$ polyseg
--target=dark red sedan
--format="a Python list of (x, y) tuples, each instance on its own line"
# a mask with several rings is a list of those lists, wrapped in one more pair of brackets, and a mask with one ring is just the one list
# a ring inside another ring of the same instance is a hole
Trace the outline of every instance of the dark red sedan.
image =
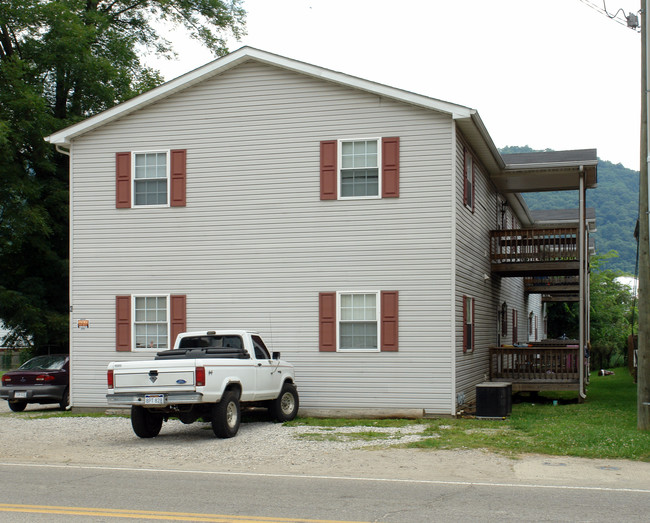
[(61, 410), (65, 409), (69, 402), (69, 355), (48, 355), (46, 356), (38, 356), (29, 360), (16, 370), (5, 373), (2, 377), (2, 387), (0, 387), (0, 398), (8, 401), (10, 409), (15, 412), (23, 411), (28, 403), (48, 404), (59, 403)]

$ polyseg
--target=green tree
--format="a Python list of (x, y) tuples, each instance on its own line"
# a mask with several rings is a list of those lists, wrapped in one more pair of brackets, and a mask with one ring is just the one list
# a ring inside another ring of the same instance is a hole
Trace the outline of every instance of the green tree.
[[(620, 271), (605, 268), (618, 254), (613, 250), (602, 256), (592, 256), (590, 260), (591, 269), (590, 278), (590, 332), (591, 354), (590, 363), (592, 370), (608, 367), (615, 363), (617, 358), (622, 362), (627, 357), (627, 337), (632, 331), (631, 322), (637, 320), (634, 311), (634, 298), (629, 287), (616, 279), (624, 274)], [(577, 303), (559, 302), (549, 304), (548, 313), (549, 338), (560, 338), (563, 334), (572, 339), (579, 339), (579, 308)]]
[(49, 350), (66, 351), (68, 344), (69, 309), (68, 300), (68, 159), (42, 140), (47, 135), (126, 100), (161, 83), (161, 74), (143, 64), (142, 54), (148, 52), (170, 57), (174, 55), (170, 43), (160, 34), (165, 23), (185, 27), (191, 36), (200, 41), (218, 56), (227, 53), (226, 38), (230, 34), (237, 38), (243, 34), (245, 13), (238, 0), (4, 0), (0, 4), (0, 319), (10, 331), (6, 343), (13, 345), (27, 341), (37, 353)]
[(591, 262), (590, 286), (591, 338), (592, 351), (591, 356), (591, 369), (605, 368), (613, 364), (617, 355), (622, 361), (626, 358), (627, 338), (631, 331), (631, 323), (634, 304), (634, 298), (628, 286), (616, 280), (623, 274), (619, 271), (602, 268), (608, 261), (618, 255), (615, 251), (611, 251), (604, 255), (592, 257)]

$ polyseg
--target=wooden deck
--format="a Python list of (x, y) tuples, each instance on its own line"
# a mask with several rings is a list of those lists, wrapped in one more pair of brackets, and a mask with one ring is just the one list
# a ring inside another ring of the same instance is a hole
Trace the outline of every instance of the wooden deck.
[(553, 346), (511, 347), (490, 347), (490, 381), (512, 383), (512, 392), (523, 391), (545, 391), (580, 390), (579, 350), (577, 345), (561, 347)]
[(579, 274), (578, 228), (553, 228), (551, 229), (528, 229), (494, 230), (490, 233), (492, 272), (496, 274), (511, 276), (574, 276)]

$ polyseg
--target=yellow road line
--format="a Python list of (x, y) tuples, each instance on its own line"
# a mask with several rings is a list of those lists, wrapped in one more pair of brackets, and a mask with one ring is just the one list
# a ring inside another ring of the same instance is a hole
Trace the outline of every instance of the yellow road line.
[(194, 521), (218, 523), (363, 523), (361, 522), (305, 519), (299, 518), (281, 518), (246, 516), (188, 513), (118, 509), (34, 505), (9, 504), (0, 503), (0, 512), (34, 513), (49, 514), (72, 515), (123, 518), (177, 521)]

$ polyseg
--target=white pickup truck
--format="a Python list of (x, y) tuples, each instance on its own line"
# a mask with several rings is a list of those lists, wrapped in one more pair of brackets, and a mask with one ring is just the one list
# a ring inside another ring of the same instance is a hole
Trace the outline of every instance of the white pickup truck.
[(131, 406), (131, 422), (135, 434), (143, 439), (158, 436), (164, 421), (175, 417), (187, 425), (201, 419), (211, 423), (214, 434), (218, 437), (227, 438), (237, 435), (241, 417), (241, 405), (267, 407), (271, 417), (278, 421), (291, 421), (297, 414), (299, 403), (293, 366), (281, 360), (279, 353), (270, 354), (258, 333), (241, 330), (211, 330), (178, 334), (174, 349), (158, 352), (154, 360), (110, 363), (107, 371), (108, 391), (106, 398), (109, 406)]

